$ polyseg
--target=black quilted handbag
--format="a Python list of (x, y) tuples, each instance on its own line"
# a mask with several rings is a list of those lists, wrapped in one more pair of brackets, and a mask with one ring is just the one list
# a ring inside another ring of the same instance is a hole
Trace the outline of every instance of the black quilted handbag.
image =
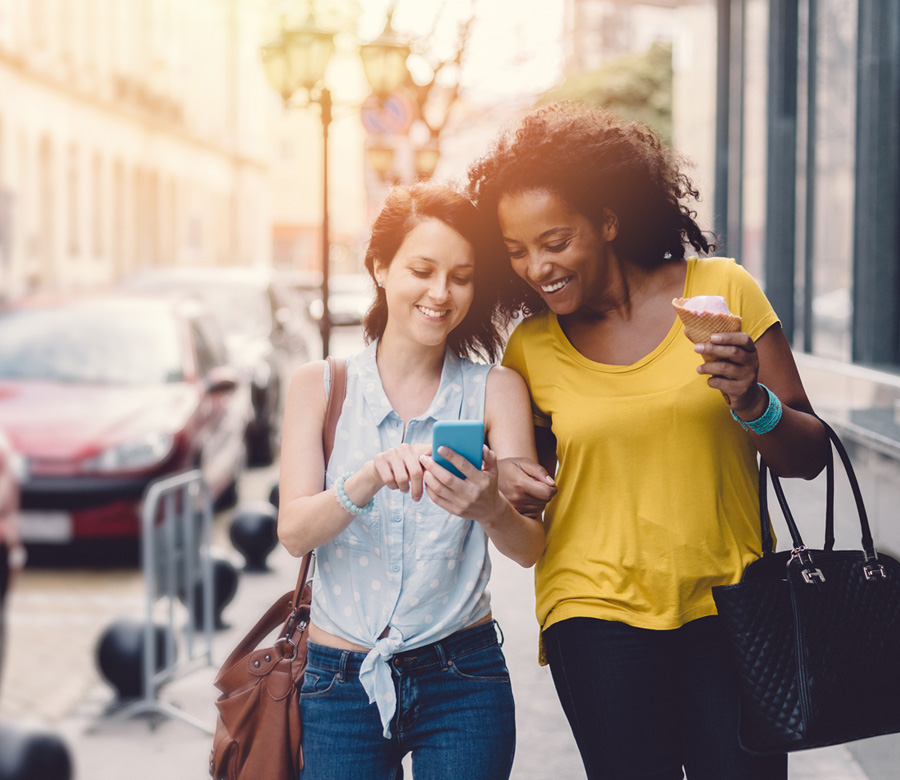
[(859, 486), (848, 456), (837, 434), (826, 424), (826, 429), (847, 473), (858, 510), (862, 536), (862, 550), (834, 550), (834, 459), (829, 457), (824, 549), (814, 551), (804, 545), (777, 477), (772, 475), (773, 488), (792, 536), (793, 550), (774, 553), (767, 507), (767, 467), (760, 463), (760, 515), (764, 556), (748, 566), (738, 584), (712, 588), (722, 625), (730, 639), (739, 681), (741, 700), (740, 738), (743, 748), (754, 753), (786, 752), (830, 745), (900, 731), (900, 564), (895, 558), (876, 552)]

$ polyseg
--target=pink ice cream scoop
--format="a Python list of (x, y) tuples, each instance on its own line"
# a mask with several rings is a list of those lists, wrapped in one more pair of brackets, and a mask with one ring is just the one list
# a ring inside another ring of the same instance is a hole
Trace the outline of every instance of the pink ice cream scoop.
[[(689, 298), (675, 298), (672, 303), (685, 327), (685, 333), (690, 340), (695, 343), (701, 343), (708, 342), (713, 333), (740, 331), (742, 322), (741, 317), (731, 313), (723, 297), (716, 295), (700, 295)], [(714, 359), (704, 355), (703, 359), (707, 362)]]

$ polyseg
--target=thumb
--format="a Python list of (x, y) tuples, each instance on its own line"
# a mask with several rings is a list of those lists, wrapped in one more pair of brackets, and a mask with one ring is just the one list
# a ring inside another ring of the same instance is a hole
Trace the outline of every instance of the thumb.
[(483, 456), (482, 471), (488, 472), (496, 474), (498, 472), (496, 455), (487, 445), (483, 445)]

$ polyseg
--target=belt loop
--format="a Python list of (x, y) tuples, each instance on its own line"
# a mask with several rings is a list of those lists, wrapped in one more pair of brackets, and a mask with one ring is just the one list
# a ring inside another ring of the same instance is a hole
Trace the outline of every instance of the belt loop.
[(442, 671), (446, 671), (450, 663), (448, 657), (449, 653), (446, 653), (442, 642), (438, 640), (433, 646), (440, 660)]
[(341, 654), (338, 676), (339, 682), (345, 682), (347, 675), (347, 665), (349, 660), (350, 652), (344, 649)]
[(505, 638), (501, 627), (499, 623), (495, 620), (492, 621), (496, 633), (499, 634), (498, 641), (500, 647), (502, 647), (504, 643)]

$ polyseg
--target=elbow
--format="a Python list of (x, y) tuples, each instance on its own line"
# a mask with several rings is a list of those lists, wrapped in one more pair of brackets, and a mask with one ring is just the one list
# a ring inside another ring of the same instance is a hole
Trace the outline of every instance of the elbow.
[(277, 525), (277, 537), (279, 542), (291, 556), (297, 558), (301, 557), (311, 550), (303, 544), (303, 540), (297, 538), (297, 535), (290, 530), (288, 522), (287, 524), (280, 515)]
[(545, 538), (542, 532), (539, 540), (531, 548), (521, 554), (514, 557), (513, 560), (521, 566), (526, 569), (533, 567), (540, 559), (543, 554), (545, 546)]

